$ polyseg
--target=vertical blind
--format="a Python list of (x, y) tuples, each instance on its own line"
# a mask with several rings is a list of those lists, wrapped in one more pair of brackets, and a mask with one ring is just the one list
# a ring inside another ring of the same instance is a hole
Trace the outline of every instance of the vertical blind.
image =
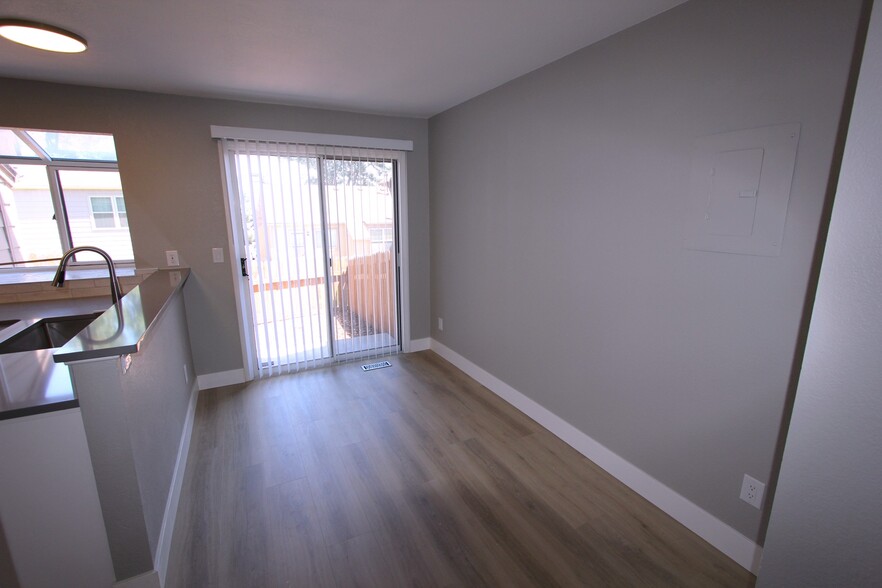
[(237, 139), (222, 139), (231, 193), (239, 203), (242, 241), (240, 255), (245, 259), (255, 352), (259, 378), (339, 361), (378, 357), (399, 352), (400, 346), (398, 283), (397, 171), (401, 152), (389, 150)]

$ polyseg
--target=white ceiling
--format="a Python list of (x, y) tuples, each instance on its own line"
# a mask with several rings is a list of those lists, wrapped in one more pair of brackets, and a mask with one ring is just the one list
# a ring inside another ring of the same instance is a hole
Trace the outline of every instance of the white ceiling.
[(70, 30), (88, 39), (89, 51), (76, 55), (53, 54), (16, 45), (0, 38), (0, 76), (199, 96), (239, 99), (421, 117), (433, 115), (679, 4), (685, 0), (64, 0), (4, 0), (0, 6), (0, 18), (34, 19)]

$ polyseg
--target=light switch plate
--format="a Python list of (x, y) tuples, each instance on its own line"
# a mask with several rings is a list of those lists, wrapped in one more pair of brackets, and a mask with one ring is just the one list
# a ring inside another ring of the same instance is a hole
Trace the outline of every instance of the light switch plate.
[(166, 251), (167, 266), (171, 267), (175, 267), (180, 265), (178, 252), (175, 250)]
[(224, 255), (223, 248), (212, 248), (212, 257), (214, 263), (222, 263), (224, 260)]

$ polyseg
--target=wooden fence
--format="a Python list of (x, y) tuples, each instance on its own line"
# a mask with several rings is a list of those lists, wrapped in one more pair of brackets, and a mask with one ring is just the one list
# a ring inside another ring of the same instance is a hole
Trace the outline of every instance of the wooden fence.
[(347, 291), (341, 300), (364, 321), (373, 326), (375, 333), (388, 333), (397, 340), (397, 320), (395, 304), (395, 289), (394, 254), (390, 252), (381, 252), (365, 257), (349, 258), (347, 271), (343, 274), (344, 287)]

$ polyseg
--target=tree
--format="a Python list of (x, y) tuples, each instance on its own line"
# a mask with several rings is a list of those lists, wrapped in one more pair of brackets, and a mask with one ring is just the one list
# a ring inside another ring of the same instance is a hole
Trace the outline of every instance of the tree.
[[(388, 182), (392, 165), (388, 162), (339, 159), (323, 159), (323, 166), (322, 170), (323, 180), (326, 185), (339, 185), (337, 184), (364, 186), (375, 185)], [(317, 178), (313, 178), (313, 183), (317, 183)]]

